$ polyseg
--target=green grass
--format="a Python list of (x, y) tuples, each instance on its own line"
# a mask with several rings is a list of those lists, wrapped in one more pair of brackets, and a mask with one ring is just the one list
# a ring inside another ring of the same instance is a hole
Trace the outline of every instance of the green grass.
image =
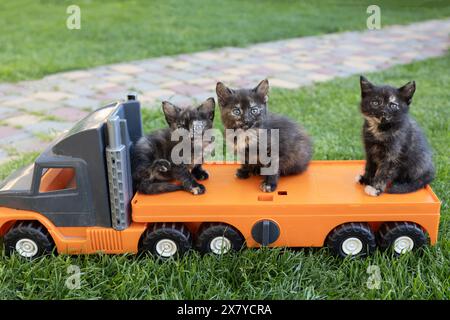
[[(437, 168), (437, 177), (432, 186), (443, 203), (439, 241), (436, 246), (395, 258), (389, 253), (378, 253), (366, 259), (350, 259), (342, 260), (331, 256), (327, 249), (309, 249), (291, 250), (275, 249), (245, 250), (240, 253), (219, 258), (211, 256), (202, 257), (194, 252), (179, 260), (162, 262), (151, 258), (140, 258), (133, 256), (111, 256), (101, 255), (72, 257), (66, 256), (48, 257), (32, 262), (24, 262), (15, 257), (0, 256), (0, 298), (49, 299), (61, 298), (162, 299), (216, 299), (220, 298), (241, 299), (450, 299), (450, 220), (449, 199), (450, 179), (448, 149), (450, 142), (449, 128), (450, 104), (448, 91), (450, 60), (448, 56), (398, 67), (379, 73), (369, 74), (368, 78), (376, 83), (390, 83), (399, 86), (412, 79), (417, 81), (417, 90), (411, 111), (425, 131), (435, 151), (435, 161)], [(286, 114), (302, 123), (315, 139), (315, 159), (363, 159), (363, 150), (360, 135), (362, 120), (358, 110), (359, 88), (357, 76), (323, 83), (293, 91), (275, 90), (271, 93), (270, 108), (274, 111)], [(81, 267), (81, 289), (69, 290), (64, 284), (68, 276), (67, 267), (72, 264)], [(147, 131), (162, 126), (164, 122), (161, 112), (144, 110), (144, 119)], [(372, 265), (379, 266), (382, 280), (380, 289), (370, 289), (366, 286), (369, 276), (366, 269)], [(23, 159), (0, 168), (0, 179), (13, 169), (31, 160), (34, 155), (27, 155)]]
[[(356, 0), (336, 1), (328, 0), (304, 2), (289, 0), (274, 1), (264, 0), (243, 1), (239, 0), (212, 0), (208, 1), (196, 0), (179, 1), (175, 0), (158, 1), (138, 0), (131, 1), (113, 0), (98, 1), (80, 0), (76, 2), (66, 0), (17, 0), (0, 2), (0, 81), (15, 81), (39, 77), (56, 72), (151, 57), (191, 52), (226, 46), (243, 46), (257, 42), (350, 30), (366, 30), (367, 8), (373, 2)], [(450, 17), (450, 6), (447, 0), (412, 0), (392, 1), (376, 1), (381, 9), (381, 25), (403, 24), (422, 20)], [(67, 30), (66, 25), (66, 8), (75, 2), (81, 8), (81, 30)]]

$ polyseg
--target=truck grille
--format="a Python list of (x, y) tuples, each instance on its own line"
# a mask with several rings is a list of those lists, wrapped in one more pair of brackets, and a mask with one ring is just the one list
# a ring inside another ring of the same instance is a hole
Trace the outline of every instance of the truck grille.
[(88, 230), (88, 237), (90, 245), (92, 251), (102, 251), (106, 252), (113, 251), (120, 251), (123, 247), (122, 240), (120, 232), (110, 229), (103, 229), (95, 230), (90, 229), (92, 230)]

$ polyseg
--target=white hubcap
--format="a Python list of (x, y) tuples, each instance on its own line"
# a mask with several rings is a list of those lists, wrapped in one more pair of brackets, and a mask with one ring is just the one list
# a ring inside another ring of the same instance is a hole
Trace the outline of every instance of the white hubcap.
[(172, 240), (168, 239), (161, 239), (163, 240), (158, 241), (156, 245), (156, 250), (158, 254), (162, 257), (170, 257), (176, 254), (177, 252), (177, 247), (176, 243)]
[(343, 252), (347, 255), (355, 255), (359, 254), (362, 250), (363, 248), (363, 244), (361, 240), (357, 238), (353, 237), (346, 239), (342, 244), (342, 248)]
[(394, 251), (399, 254), (405, 253), (410, 251), (412, 250), (414, 246), (414, 242), (410, 237), (406, 236), (400, 236), (402, 237), (398, 237), (394, 242)]
[(229, 239), (225, 237), (221, 236), (219, 237), (217, 237), (211, 240), (210, 245), (211, 252), (213, 252), (215, 254), (223, 254), (228, 252), (231, 248), (231, 243)]
[(15, 248), (18, 253), (23, 257), (30, 258), (35, 256), (38, 252), (38, 247), (36, 243), (32, 240), (26, 238), (18, 240), (15, 247)]

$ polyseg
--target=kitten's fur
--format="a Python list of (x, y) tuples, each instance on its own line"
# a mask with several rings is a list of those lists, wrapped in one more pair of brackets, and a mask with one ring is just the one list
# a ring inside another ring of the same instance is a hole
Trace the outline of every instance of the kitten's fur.
[[(225, 129), (240, 129), (244, 130), (261, 129), (279, 129), (279, 169), (277, 174), (264, 176), (261, 186), (261, 190), (265, 192), (272, 192), (276, 190), (279, 178), (281, 176), (296, 174), (305, 171), (312, 157), (312, 144), (310, 139), (303, 129), (296, 123), (286, 117), (271, 113), (267, 111), (267, 107), (269, 87), (268, 80), (263, 80), (253, 89), (239, 89), (235, 90), (228, 88), (221, 82), (217, 83), (216, 87), (216, 91), (220, 108), (222, 121)], [(249, 164), (246, 156), (246, 162), (237, 170), (236, 177), (243, 179), (248, 178), (251, 174), (259, 175), (262, 166), (258, 160), (258, 164)], [(238, 115), (234, 113), (236, 109), (240, 110)], [(268, 151), (270, 155), (270, 143), (268, 143)]]
[(432, 161), (432, 153), (425, 137), (417, 123), (409, 116), (408, 111), (416, 88), (414, 80), (399, 88), (388, 86), (376, 86), (369, 82), (365, 77), (361, 76), (360, 81), (362, 99), (361, 100), (361, 111), (365, 119), (363, 129), (363, 137), (366, 155), (366, 165), (364, 175), (358, 177), (358, 181), (366, 186), (365, 190), (368, 195), (377, 196), (383, 192), (394, 193), (405, 193), (412, 192), (424, 187), (433, 180), (435, 171)]
[[(206, 188), (195, 180), (204, 180), (208, 178), (208, 173), (202, 169), (201, 164), (174, 164), (171, 159), (171, 153), (173, 148), (179, 141), (171, 141), (171, 135), (173, 131), (180, 128), (192, 131), (194, 121), (202, 121), (204, 125), (203, 130), (211, 129), (214, 117), (215, 102), (213, 98), (209, 98), (197, 108), (190, 107), (182, 109), (166, 101), (162, 105), (164, 114), (169, 127), (155, 131), (143, 137), (136, 143), (133, 154), (133, 180), (135, 188), (140, 192), (146, 194), (155, 194), (180, 190), (185, 190), (194, 194), (203, 194)], [(170, 182), (173, 180), (181, 182), (181, 185)]]

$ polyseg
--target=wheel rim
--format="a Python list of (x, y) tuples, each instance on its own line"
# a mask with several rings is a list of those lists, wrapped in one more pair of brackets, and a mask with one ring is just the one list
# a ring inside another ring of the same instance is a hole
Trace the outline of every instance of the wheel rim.
[(220, 237), (216, 237), (211, 240), (210, 245), (211, 252), (215, 254), (223, 254), (229, 252), (231, 248), (231, 243), (229, 239), (225, 237), (221, 236)]
[(394, 242), (394, 251), (399, 254), (405, 253), (411, 251), (414, 247), (414, 242), (410, 237), (406, 236), (400, 236), (402, 237), (398, 237)]
[(38, 246), (34, 241), (30, 239), (25, 238), (18, 241), (17, 242), (15, 248), (18, 253), (23, 257), (30, 258), (35, 256), (38, 252)]
[(158, 241), (156, 245), (156, 250), (158, 255), (162, 257), (169, 257), (174, 256), (177, 252), (178, 250), (177, 245), (173, 240), (169, 239), (163, 239), (159, 241)]
[(355, 237), (353, 237), (345, 240), (342, 244), (342, 251), (347, 255), (355, 255), (359, 254), (362, 250), (363, 248), (363, 244), (361, 240)]

